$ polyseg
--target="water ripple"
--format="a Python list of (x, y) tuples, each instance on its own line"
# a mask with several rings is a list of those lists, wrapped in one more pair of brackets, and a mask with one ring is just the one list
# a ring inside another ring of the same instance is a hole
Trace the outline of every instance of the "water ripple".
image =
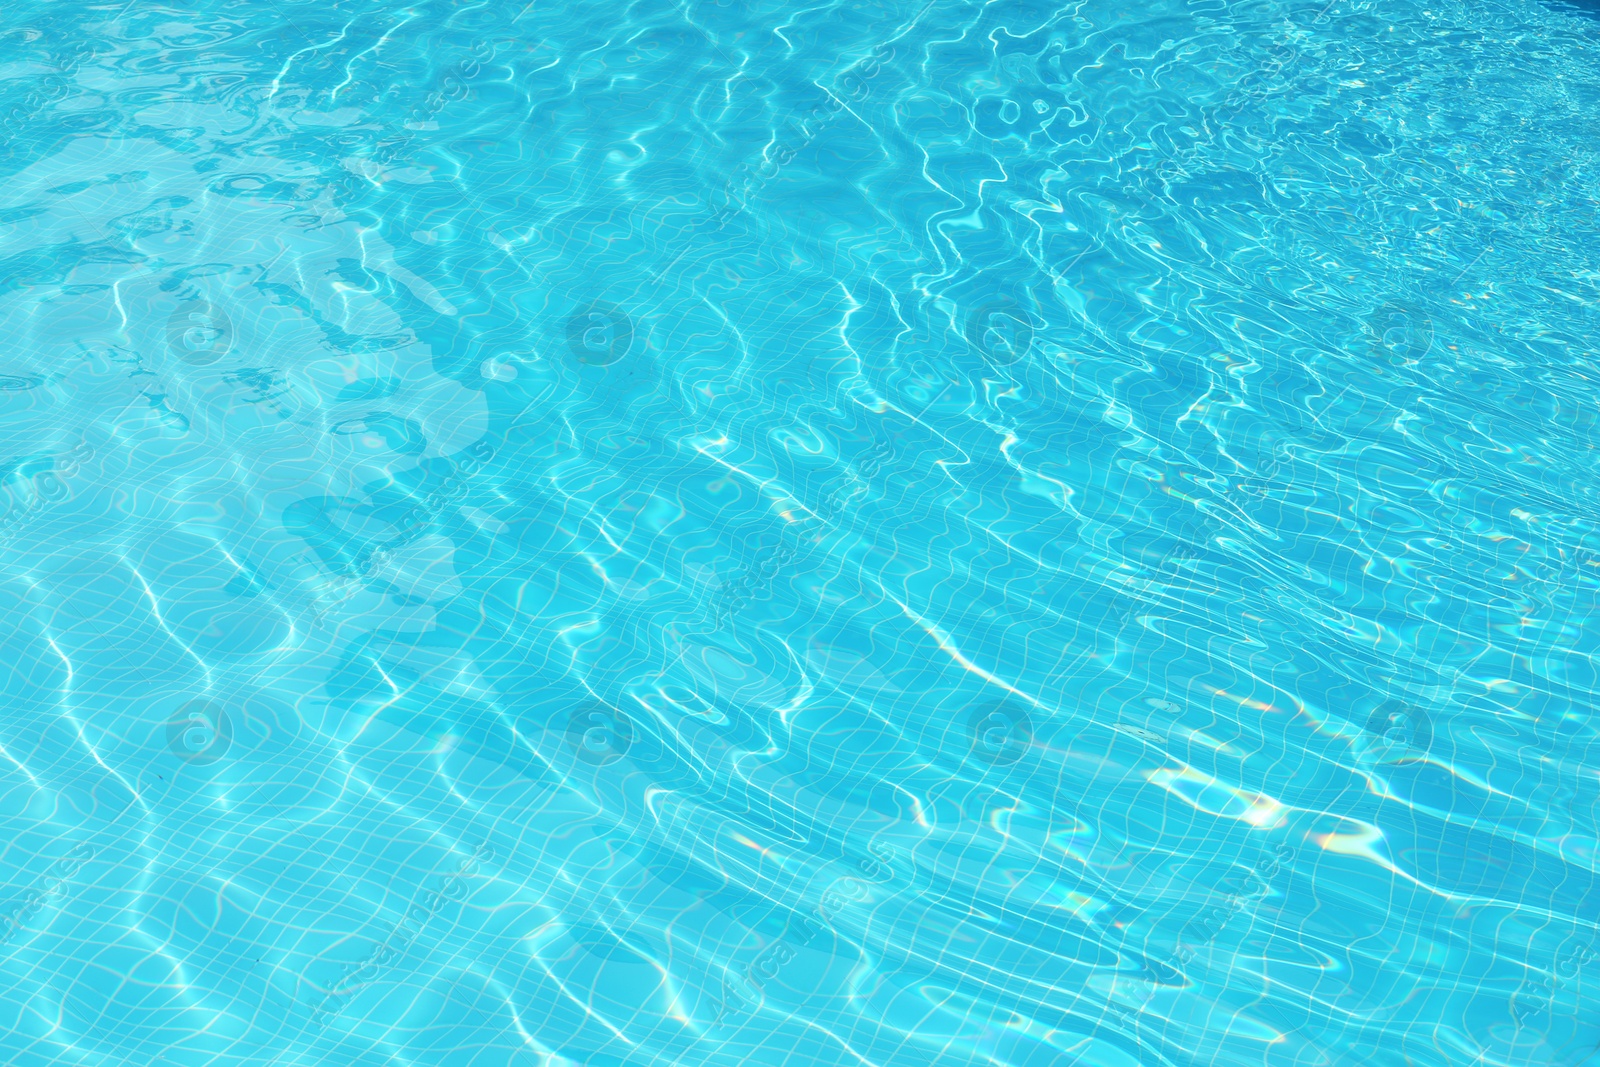
[(390, 6), (15, 7), (0, 34), (0, 489), (0, 941), (5, 1063), (609, 1065), (770, 1062), (1042, 1065), (1593, 1063), (1600, 848), (1590, 754), (1600, 533), (1595, 497), (1596, 183), (1588, 118), (1600, 90), (1596, 29), (1585, 5), (1174, 3), (1129, 10), (1031, 4)]

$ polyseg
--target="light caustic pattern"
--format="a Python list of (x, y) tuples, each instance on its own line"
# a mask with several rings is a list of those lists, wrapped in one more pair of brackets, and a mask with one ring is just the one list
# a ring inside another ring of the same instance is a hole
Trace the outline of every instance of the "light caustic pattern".
[(1593, 719), (1600, 531), (1596, 492), (1600, 21), (1561, 3), (1161, 0), (1150, 3), (316, 3), (9, 4), (0, 18), (0, 673), (0, 1061), (8, 1065), (862, 1065), (1563, 1065), (1591, 1063), (1600, 1043), (1600, 890)]

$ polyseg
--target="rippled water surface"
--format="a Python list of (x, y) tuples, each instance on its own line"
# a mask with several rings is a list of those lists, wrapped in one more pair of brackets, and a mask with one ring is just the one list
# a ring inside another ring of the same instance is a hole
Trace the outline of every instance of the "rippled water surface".
[(739, 3), (17, 3), (0, 17), (0, 1063), (12, 1065), (1116, 1067), (1593, 1064), (1600, 1041), (1596, 676), (1600, 24), (1593, 3), (1243, 0)]

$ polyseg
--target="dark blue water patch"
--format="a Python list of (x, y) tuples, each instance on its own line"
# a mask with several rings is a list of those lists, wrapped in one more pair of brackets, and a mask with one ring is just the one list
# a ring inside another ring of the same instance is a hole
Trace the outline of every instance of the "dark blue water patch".
[(366, 484), (363, 488), (375, 517), (390, 524), (398, 531), (390, 546), (412, 541), (428, 525), (445, 519), (452, 508), (460, 505), (476, 490), (481, 493), (485, 490), (477, 481), (497, 454), (497, 445), (485, 438), (452, 456), (420, 460), (414, 468), (385, 479)]
[(1548, 902), (1545, 906), (1566, 910), (1592, 907), (1600, 887), (1591, 874), (1535, 847), (1530, 841), (1539, 835), (1545, 817), (1431, 763), (1418, 762), (1388, 771), (1394, 794), (1413, 805), (1409, 810), (1386, 805), (1385, 825), (1398, 852), (1398, 861), (1423, 882), (1467, 895), (1498, 896), (1515, 888), (1519, 899)]
[(1584, 18), (1600, 20), (1600, 3), (1595, 0), (1543, 0), (1545, 4), (1554, 10), (1574, 14)]
[(380, 520), (375, 507), (355, 498), (310, 497), (285, 507), (282, 520), (289, 533), (305, 541), (325, 567), (333, 574), (344, 576), (363, 576), (370, 570), (373, 551), (384, 541), (393, 536), (393, 526)]
[(0, 259), (0, 294), (36, 286), (59, 284), (82, 265), (101, 264), (121, 264), (142, 262), (144, 257), (123, 242), (107, 241), (84, 243), (76, 239), (56, 245), (41, 247)]
[[(483, 380), (477, 371), (484, 359), (500, 350), (485, 344), (493, 338), (481, 338), (471, 324), (482, 309), (471, 303), (457, 315), (445, 315), (418, 296), (409, 286), (399, 283), (389, 274), (370, 268), (357, 260), (340, 258), (335, 271), (341, 281), (373, 295), (394, 310), (419, 341), (432, 349), (431, 365), (434, 372), (471, 388), (482, 388)], [(480, 279), (474, 279), (479, 286), (485, 283)]]

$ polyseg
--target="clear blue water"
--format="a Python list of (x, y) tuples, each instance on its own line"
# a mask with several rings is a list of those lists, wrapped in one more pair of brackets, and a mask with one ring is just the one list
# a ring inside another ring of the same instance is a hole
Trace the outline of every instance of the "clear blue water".
[(1600, 859), (1595, 738), (1600, 302), (1600, 25), (1593, 5), (1344, 0), (1111, 3), (200, 3), (8, 4), (0, 20), (0, 672), (0, 1062), (10, 1067), (761, 1065), (1108, 1067), (1583, 1064), (1600, 1048)]

